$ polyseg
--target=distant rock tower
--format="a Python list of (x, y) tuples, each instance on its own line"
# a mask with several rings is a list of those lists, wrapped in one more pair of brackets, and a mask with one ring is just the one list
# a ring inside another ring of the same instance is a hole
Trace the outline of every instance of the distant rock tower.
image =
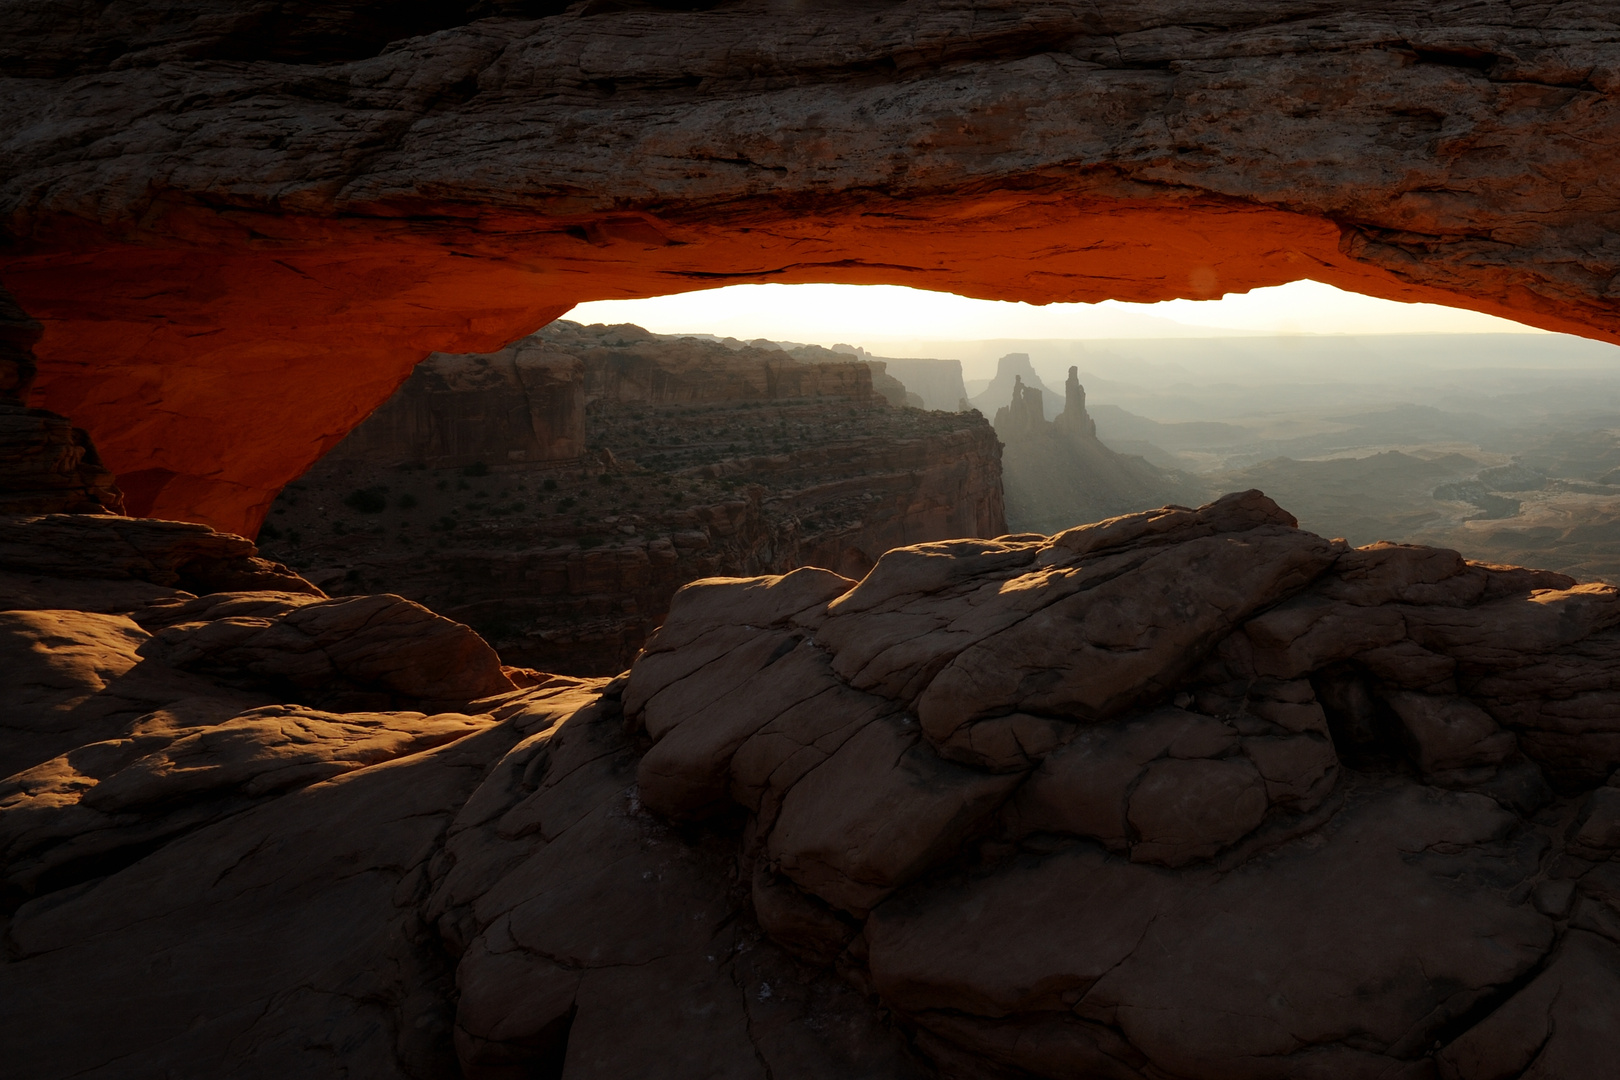
[(1039, 389), (1025, 386), (1021, 377), (1016, 377), (1010, 404), (998, 409), (993, 425), (998, 433), (1005, 435), (1035, 432), (1046, 426), (1043, 395)]
[(1054, 421), (1058, 428), (1087, 439), (1096, 440), (1096, 423), (1087, 413), (1085, 391), (1078, 379), (1077, 367), (1070, 366), (1065, 387), (1065, 408)]

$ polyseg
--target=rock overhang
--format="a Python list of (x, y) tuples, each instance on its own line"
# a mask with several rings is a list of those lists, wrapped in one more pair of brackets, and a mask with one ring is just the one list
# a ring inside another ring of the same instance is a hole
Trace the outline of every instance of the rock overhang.
[[(1183, 6), (1150, 0), (1109, 6), (984, 1), (784, 10), (774, 4), (578, 5), (546, 18), (477, 18), (348, 59), (284, 60), (136, 51), (60, 73), (7, 64), (9, 167), (0, 172), (0, 227), (12, 242), (0, 281), (42, 322), (42, 402), (85, 423), (131, 494), (131, 508), (252, 531), (272, 494), (381, 402), (427, 352), (495, 349), (585, 300), (655, 295), (747, 281), (898, 283), (1029, 302), (1202, 298), (1306, 277), (1393, 299), (1458, 305), (1614, 341), (1619, 196), (1596, 151), (1620, 141), (1613, 95), (1620, 82), (1620, 29), (1597, 10), (1540, 16), (1460, 5), (1414, 15), (1396, 3)], [(28, 33), (55, 34), (45, 16)]]

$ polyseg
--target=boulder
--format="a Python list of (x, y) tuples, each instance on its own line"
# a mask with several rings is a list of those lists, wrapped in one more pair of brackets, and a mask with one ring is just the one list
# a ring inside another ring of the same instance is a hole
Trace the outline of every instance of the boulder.
[[(263, 599), (263, 594), (220, 593), (158, 612), (158, 626), (146, 654), (178, 669), (211, 672), (231, 681), (321, 695), (347, 692), (449, 702), (473, 700), (515, 689), (493, 649), (471, 630), (400, 597), (386, 595), (322, 599), (307, 597)], [(241, 598), (258, 610), (251, 614), (234, 614), (232, 601)]]

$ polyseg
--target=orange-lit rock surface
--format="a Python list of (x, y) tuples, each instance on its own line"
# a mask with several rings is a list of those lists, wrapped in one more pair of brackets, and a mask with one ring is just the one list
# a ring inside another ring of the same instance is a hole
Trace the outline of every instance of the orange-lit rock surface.
[(1381, 296), (1463, 305), (1555, 329), (1615, 339), (1618, 195), (1608, 163), (1619, 146), (1620, 29), (1604, 4), (1414, 6), (1401, 0), (1269, 4), (916, 2), (889, 5), (663, 4), (412, 5), (408, 19), (380, 0), (278, 10), (130, 4), (86, 14), (66, 3), (8, 3), (0, 10), (13, 30), (0, 56), (0, 226), (9, 242), (0, 280), (43, 325), (41, 403), (88, 426), (136, 512), (184, 517), (251, 533), (275, 492), (384, 399), (426, 353), (490, 351), (583, 301), (756, 281), (891, 282), (1027, 301), (1203, 297), (1306, 277)]

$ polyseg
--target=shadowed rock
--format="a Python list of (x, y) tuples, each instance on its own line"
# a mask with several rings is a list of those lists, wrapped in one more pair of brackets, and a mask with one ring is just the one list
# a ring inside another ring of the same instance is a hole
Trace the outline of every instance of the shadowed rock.
[[(31, 689), (7, 702), (6, 725), (48, 739), (0, 789), (0, 839), (9, 911), (0, 1033), (26, 1076), (329, 1071), (396, 1077), (1037, 1077), (1494, 1078), (1538, 1060), (1561, 1076), (1603, 1076), (1620, 985), (1620, 788), (1607, 784), (1614, 731), (1548, 710), (1579, 695), (1620, 692), (1604, 642), (1615, 630), (1615, 590), (1397, 544), (1354, 549), (1307, 534), (1257, 491), (1191, 510), (1168, 508), (1044, 536), (956, 542), (892, 551), (859, 583), (819, 570), (690, 585), (626, 679), (562, 680), (460, 703), (454, 712), (355, 707), (352, 687), (321, 708), (274, 701), (276, 683), (222, 684), (233, 663), (174, 665), (202, 640), (280, 640), (277, 624), (353, 602), (266, 591), (145, 599), (125, 612), (17, 611), (0, 616)], [(429, 656), (444, 630), (377, 597), (373, 619), (324, 622), (323, 654), (368, 658), (380, 624), (392, 650)], [(473, 691), (465, 665), (436, 667), (412, 664), (422, 698)]]

